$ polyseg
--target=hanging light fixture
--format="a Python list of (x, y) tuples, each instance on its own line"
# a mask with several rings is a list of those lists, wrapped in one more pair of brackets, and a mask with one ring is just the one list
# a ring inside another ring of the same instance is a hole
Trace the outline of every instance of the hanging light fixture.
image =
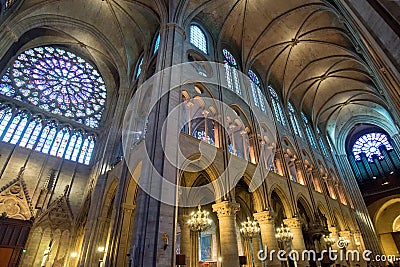
[(281, 226), (281, 227), (276, 229), (276, 233), (275, 238), (276, 236), (277, 240), (284, 243), (291, 242), (293, 238), (293, 233), (291, 233), (291, 229), (289, 227), (285, 227), (282, 223)]
[(187, 222), (191, 230), (195, 232), (199, 232), (204, 231), (210, 228), (212, 223), (212, 220), (207, 216), (209, 216), (209, 212), (207, 211), (203, 211), (202, 212), (201, 207), (200, 204), (198, 207), (198, 211), (194, 211), (190, 214), (191, 218)]
[(332, 234), (327, 235), (329, 236), (324, 235), (324, 237), (323, 235), (325, 243), (329, 246), (331, 246), (333, 243), (334, 245), (335, 239), (332, 235)]
[(257, 222), (255, 221), (251, 221), (250, 217), (247, 217), (247, 221), (241, 223), (242, 227), (240, 228), (240, 232), (242, 233), (244, 237), (248, 238), (252, 238), (257, 235), (260, 231), (260, 229)]

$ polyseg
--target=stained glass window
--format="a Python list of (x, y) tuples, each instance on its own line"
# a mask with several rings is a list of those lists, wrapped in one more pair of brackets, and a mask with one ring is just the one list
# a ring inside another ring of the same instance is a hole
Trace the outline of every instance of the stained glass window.
[(76, 132), (72, 129), (68, 127), (60, 127), (57, 123), (44, 120), (36, 116), (32, 116), (24, 111), (17, 110), (13, 113), (11, 109), (7, 107), (1, 107), (0, 103), (0, 140), (16, 145), (61, 158), (89, 165), (94, 150), (95, 142), (95, 137), (81, 132)]
[(380, 150), (380, 146), (385, 146), (388, 151), (393, 149), (393, 148), (389, 141), (387, 135), (380, 133), (369, 133), (360, 137), (355, 143), (352, 150), (355, 157), (356, 161), (361, 161), (361, 155), (363, 152), (366, 156), (369, 162), (374, 162), (374, 156), (376, 156), (380, 159), (384, 159), (384, 157)]
[(265, 98), (261, 90), (261, 85), (258, 76), (251, 70), (249, 70), (248, 74), (251, 80), (250, 84), (255, 106), (262, 110), (264, 112), (266, 112)]
[(228, 151), (229, 153), (238, 157), (243, 158), (242, 152), (241, 154), (238, 150), (236, 150), (232, 144), (229, 144), (228, 147)]
[(329, 155), (327, 147), (325, 144), (321, 131), (320, 131), (318, 127), (317, 129), (318, 139), (319, 145), (321, 149), (323, 154), (325, 157), (329, 157)]
[(160, 39), (161, 41), (160, 36), (160, 34), (158, 34), (154, 44), (154, 47), (153, 54), (157, 53), (158, 50), (160, 45)]
[(206, 54), (207, 54), (207, 41), (206, 36), (200, 27), (197, 26), (192, 24), (190, 28), (190, 42), (199, 49)]
[(301, 137), (302, 137), (302, 131), (297, 119), (296, 112), (291, 103), (289, 101), (288, 105), (289, 115), (292, 126), (294, 130), (295, 134)]
[(143, 55), (139, 61), (136, 72), (136, 79), (138, 79), (142, 71), (142, 66), (144, 58)]
[(16, 1), (17, 0), (6, 0), (5, 4), (5, 8), (7, 9), (11, 7)]
[(317, 146), (313, 132), (308, 120), (304, 113), (301, 113), (302, 118), (304, 123), (307, 135), (307, 136), (312, 147), (317, 148)]
[(194, 133), (194, 137), (202, 141), (215, 146), (215, 143), (213, 139), (208, 135), (206, 135), (205, 131), (204, 131), (200, 130), (202, 131), (197, 131)]
[(19, 55), (0, 80), (0, 94), (10, 97), (25, 103), (32, 104), (44, 110), (67, 118), (78, 122), (92, 128), (98, 128), (103, 113), (106, 100), (106, 86), (98, 70), (82, 58), (73, 53), (61, 48), (47, 46), (34, 48), (25, 51)]
[(226, 79), (228, 87), (230, 90), (238, 94), (238, 95), (242, 95), (239, 78), (238, 70), (238, 66), (236, 61), (232, 54), (227, 50), (223, 48), (224, 62)]
[(11, 109), (9, 108), (2, 108), (1, 111), (1, 115), (0, 132), (0, 137), (6, 129), (12, 117)]
[(277, 121), (281, 123), (284, 127), (286, 125), (286, 121), (284, 115), (279, 98), (277, 94), (274, 89), (270, 86), (268, 88), (271, 95), (272, 108)]

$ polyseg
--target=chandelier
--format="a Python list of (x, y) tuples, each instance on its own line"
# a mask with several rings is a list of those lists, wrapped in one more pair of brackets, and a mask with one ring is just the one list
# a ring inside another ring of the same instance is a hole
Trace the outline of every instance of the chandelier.
[(257, 235), (260, 231), (260, 229), (257, 222), (255, 221), (251, 221), (249, 216), (248, 218), (247, 216), (247, 221), (241, 223), (242, 227), (240, 228), (240, 232), (242, 233), (244, 237), (248, 238), (252, 238)]
[(324, 235), (323, 237), (326, 244), (329, 245), (330, 245), (334, 244), (335, 240), (335, 239), (332, 235), (332, 234), (327, 235), (329, 236)]
[(191, 218), (187, 222), (191, 230), (195, 232), (199, 232), (204, 231), (211, 227), (212, 220), (207, 216), (209, 216), (209, 212), (207, 211), (203, 211), (202, 212), (201, 207), (199, 204), (197, 212), (193, 211), (190, 215)]
[(293, 233), (291, 233), (291, 229), (289, 227), (285, 227), (282, 223), (281, 226), (281, 227), (276, 229), (276, 234), (275, 236), (278, 241), (286, 243), (292, 241), (293, 237)]

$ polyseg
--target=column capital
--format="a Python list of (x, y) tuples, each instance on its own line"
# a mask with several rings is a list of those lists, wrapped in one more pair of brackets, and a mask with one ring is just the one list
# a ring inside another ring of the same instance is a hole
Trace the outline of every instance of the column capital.
[(261, 211), (263, 212), (254, 213), (253, 215), (255, 220), (260, 224), (273, 224), (274, 222), (274, 213), (271, 211)]
[(225, 217), (231, 217), (236, 215), (240, 208), (240, 204), (231, 202), (225, 201), (220, 203), (215, 204), (212, 206), (213, 210), (213, 212), (216, 212), (218, 217), (218, 218)]
[(136, 205), (129, 204), (125, 203), (123, 203), (122, 202), (121, 207), (123, 210), (124, 211), (133, 211), (136, 207)]
[(186, 38), (186, 33), (185, 29), (181, 27), (181, 26), (176, 23), (168, 23), (165, 25), (159, 30), (162, 31), (167, 31), (171, 29), (175, 30), (180, 33), (183, 37), (185, 40)]
[(186, 214), (182, 215), (179, 215), (178, 218), (178, 222), (182, 230), (182, 228), (188, 226), (187, 223), (190, 218), (190, 215)]
[(301, 229), (301, 221), (297, 218), (288, 218), (290, 219), (285, 219), (283, 220), (284, 224), (288, 226), (289, 228), (296, 229)]

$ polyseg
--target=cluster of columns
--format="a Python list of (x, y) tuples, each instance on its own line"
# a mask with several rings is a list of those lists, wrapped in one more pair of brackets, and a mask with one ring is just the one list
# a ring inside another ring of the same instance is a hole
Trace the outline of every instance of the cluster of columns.
[[(212, 206), (213, 210), (218, 215), (219, 243), (218, 259), (222, 262), (223, 266), (235, 267), (239, 267), (239, 250), (237, 236), (237, 224), (236, 215), (240, 208), (238, 203), (223, 201)], [(279, 250), (280, 250), (278, 242), (275, 236), (276, 232), (273, 213), (272, 211), (261, 211), (253, 214), (254, 218), (258, 223), (260, 228), (260, 236), (253, 237), (252, 242), (253, 246), (254, 264), (255, 267), (268, 266), (282, 266), (277, 256)], [(198, 266), (199, 259), (198, 236), (198, 232), (192, 232), (187, 224), (190, 217), (189, 215), (180, 215), (178, 221), (181, 230), (180, 245), (180, 254), (186, 255), (186, 262), (187, 266), (192, 267)], [(298, 251), (302, 251), (306, 249), (301, 226), (301, 221), (297, 218), (285, 219), (283, 223), (290, 227), (293, 237), (290, 248)], [(247, 258), (248, 266), (252, 266), (252, 258), (250, 248), (244, 248), (245, 253)], [(307, 262), (298, 261), (296, 266), (306, 266)], [(250, 242), (246, 242), (247, 247)], [(264, 253), (259, 253), (262, 249)], [(273, 256), (271, 258), (271, 251)]]

